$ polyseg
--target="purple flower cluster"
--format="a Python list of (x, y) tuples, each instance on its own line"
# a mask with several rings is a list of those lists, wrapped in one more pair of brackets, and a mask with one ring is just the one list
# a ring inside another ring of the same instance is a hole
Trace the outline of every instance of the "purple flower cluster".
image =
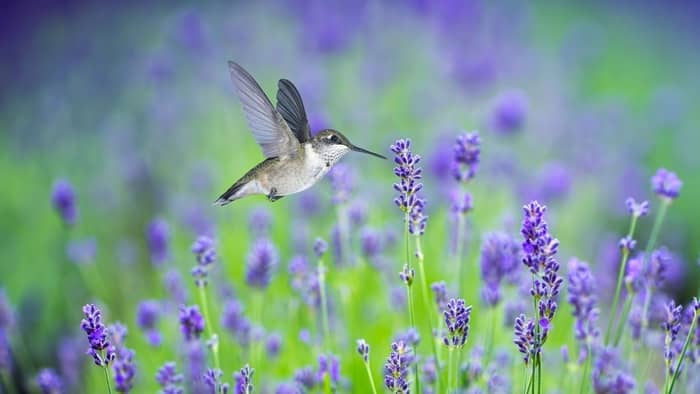
[(433, 292), (435, 301), (438, 311), (443, 311), (447, 308), (448, 296), (446, 285), (445, 281), (436, 282), (431, 284), (431, 289)]
[(443, 338), (443, 342), (446, 346), (455, 347), (463, 347), (467, 340), (469, 329), (471, 311), (472, 307), (466, 305), (464, 299), (450, 299), (447, 304), (447, 306), (443, 313), (445, 324), (447, 330), (446, 334)]
[(241, 346), (247, 346), (250, 342), (251, 333), (252, 327), (250, 322), (243, 314), (244, 310), (243, 305), (239, 302), (233, 299), (226, 302), (221, 319), (221, 326), (233, 335)]
[(41, 369), (36, 378), (36, 384), (40, 389), (43, 394), (59, 394), (63, 393), (63, 385), (62, 381), (60, 377), (54, 370), (49, 368)]
[(386, 387), (394, 394), (408, 394), (410, 385), (408, 377), (410, 367), (414, 361), (413, 349), (403, 342), (393, 342), (391, 346), (392, 350), (384, 366), (384, 382)]
[(102, 322), (102, 312), (93, 304), (88, 304), (83, 307), (83, 312), (85, 317), (81, 322), (81, 328), (87, 336), (89, 347), (87, 353), (93, 357), (95, 365), (106, 368), (116, 358), (115, 349), (108, 341), (108, 331), (106, 327)]
[(288, 266), (288, 270), (290, 275), (292, 288), (299, 294), (306, 304), (317, 308), (320, 307), (320, 288), (319, 279), (316, 271), (311, 270), (307, 258), (301, 255), (298, 255), (293, 257)]
[(117, 392), (125, 393), (129, 393), (133, 386), (133, 380), (136, 374), (135, 364), (133, 359), (134, 351), (121, 346), (118, 350), (116, 359), (112, 366), (113, 368), (115, 380), (115, 388)]
[(627, 207), (630, 214), (635, 217), (640, 217), (648, 215), (649, 211), (649, 202), (645, 200), (641, 202), (637, 202), (634, 198), (630, 197), (625, 201)]
[(343, 204), (348, 202), (356, 183), (356, 175), (353, 169), (348, 165), (344, 163), (339, 163), (334, 165), (328, 175), (333, 192), (332, 200), (333, 204)]
[(268, 209), (259, 207), (253, 210), (250, 214), (248, 219), (248, 223), (251, 234), (256, 238), (267, 236), (268, 233), (271, 226), (272, 220), (271, 215)]
[(326, 241), (319, 237), (314, 242), (313, 246), (313, 250), (316, 256), (320, 258), (321, 257), (325, 254), (328, 248), (328, 245)]
[(204, 384), (209, 388), (210, 393), (221, 394), (227, 394), (229, 391), (229, 383), (223, 383), (221, 380), (223, 373), (220, 369), (213, 369), (209, 368), (202, 376)]
[(75, 193), (71, 184), (66, 180), (61, 179), (55, 182), (53, 186), (52, 197), (52, 202), (54, 207), (66, 225), (74, 225), (78, 216), (78, 209), (77, 209)]
[(568, 301), (572, 305), (573, 309), (572, 313), (576, 319), (575, 324), (575, 338), (586, 345), (590, 345), (599, 335), (599, 331), (596, 325), (599, 311), (596, 306), (597, 298), (595, 294), (596, 288), (595, 283), (595, 279), (587, 263), (574, 258), (569, 262), (568, 285)]
[(159, 346), (162, 340), (159, 332), (157, 328), (157, 324), (160, 318), (161, 308), (159, 302), (155, 300), (146, 300), (141, 302), (140, 302), (137, 308), (137, 312), (136, 323), (146, 334), (148, 341), (151, 346)]
[(196, 255), (197, 265), (192, 270), (192, 274), (195, 279), (195, 284), (199, 287), (207, 285), (207, 279), (210, 266), (216, 261), (217, 257), (216, 249), (214, 247), (214, 241), (210, 238), (206, 236), (199, 236), (190, 249)]
[(598, 355), (592, 372), (593, 384), (593, 388), (596, 393), (615, 393), (624, 394), (633, 392), (635, 385), (634, 378), (622, 370), (620, 361), (614, 348), (602, 348)]
[(157, 218), (152, 221), (149, 225), (146, 232), (146, 237), (149, 251), (152, 263), (156, 265), (160, 265), (167, 261), (169, 254), (170, 230), (168, 224), (165, 220)]
[(367, 342), (363, 339), (358, 339), (357, 342), (357, 351), (360, 355), (362, 358), (364, 363), (368, 363), (369, 359), (369, 354), (370, 348)]
[(316, 381), (318, 384), (322, 384), (325, 375), (328, 375), (331, 383), (335, 386), (340, 382), (340, 363), (339, 358), (331, 354), (327, 355), (321, 354), (318, 358), (318, 362), (319, 366), (318, 371), (316, 377)]
[(563, 279), (558, 276), (559, 264), (554, 257), (557, 252), (559, 241), (550, 235), (547, 224), (544, 220), (545, 206), (540, 205), (537, 201), (533, 201), (524, 207), (524, 217), (521, 232), (525, 240), (522, 245), (524, 253), (523, 262), (533, 275), (533, 285), (529, 292), (535, 299), (538, 309), (538, 320), (540, 328), (540, 343), (544, 343), (557, 307), (556, 297), (558, 296)]
[(676, 199), (679, 196), (683, 183), (674, 172), (672, 172), (664, 168), (660, 168), (651, 179), (652, 190), (660, 197), (669, 201)]
[(458, 136), (454, 148), (454, 160), (452, 170), (454, 179), (459, 182), (466, 182), (472, 179), (476, 174), (480, 159), (480, 149), (481, 139), (477, 131), (469, 133), (463, 133)]
[(513, 282), (517, 279), (521, 251), (518, 242), (512, 237), (504, 233), (491, 233), (486, 235), (481, 250), (480, 262), (482, 282), (481, 296), (485, 304), (490, 307), (495, 307), (501, 301), (501, 294), (500, 289), (501, 283), (504, 279)]
[(237, 394), (251, 394), (253, 391), (252, 377), (255, 370), (251, 368), (247, 363), (242, 369), (234, 374), (234, 380), (235, 384), (234, 393)]
[(410, 233), (414, 235), (423, 235), (428, 217), (424, 213), (426, 201), (417, 194), (424, 187), (420, 181), (422, 177), (422, 169), (416, 165), (421, 161), (420, 155), (414, 155), (411, 150), (411, 139), (400, 139), (391, 145), (391, 151), (395, 154), (394, 161), (397, 166), (394, 169), (394, 174), (400, 179), (399, 183), (394, 183), (394, 189), (400, 194), (394, 199), (394, 203), (404, 212), (408, 214), (409, 218), (408, 224)]
[(198, 305), (192, 306), (180, 306), (179, 319), (182, 334), (187, 341), (195, 340), (199, 338), (204, 330), (205, 323), (204, 319), (199, 310)]
[(176, 364), (173, 362), (167, 362), (156, 372), (156, 380), (161, 388), (162, 390), (162, 394), (182, 394), (185, 392), (181, 386), (183, 380), (183, 375), (176, 372)]
[(413, 282), (415, 275), (415, 271), (414, 269), (409, 267), (408, 264), (404, 264), (402, 271), (399, 272), (399, 278), (400, 278), (402, 282), (408, 286), (411, 286)]
[(514, 343), (517, 345), (519, 352), (523, 354), (523, 359), (526, 365), (528, 365), (530, 360), (535, 358), (540, 353), (541, 345), (540, 339), (535, 330), (535, 323), (531, 320), (527, 318), (524, 314), (520, 314), (515, 320), (514, 327)]
[(491, 115), (491, 125), (495, 131), (506, 134), (513, 133), (519, 130), (524, 126), (528, 109), (526, 96), (521, 91), (507, 91), (499, 96), (496, 100)]
[(668, 374), (670, 375), (674, 373), (673, 366), (673, 362), (677, 353), (674, 348), (674, 344), (677, 338), (681, 328), (681, 323), (682, 305), (676, 305), (675, 300), (671, 300), (666, 304), (664, 306), (665, 317), (661, 326), (665, 333), (664, 352), (664, 358), (669, 369)]
[(278, 253), (271, 241), (265, 238), (255, 241), (253, 246), (247, 257), (246, 274), (246, 283), (253, 288), (264, 289), (271, 283), (272, 272), (278, 263)]
[(308, 391), (310, 391), (315, 387), (316, 383), (316, 377), (314, 373), (313, 368), (309, 366), (298, 369), (294, 375), (294, 381), (302, 388)]

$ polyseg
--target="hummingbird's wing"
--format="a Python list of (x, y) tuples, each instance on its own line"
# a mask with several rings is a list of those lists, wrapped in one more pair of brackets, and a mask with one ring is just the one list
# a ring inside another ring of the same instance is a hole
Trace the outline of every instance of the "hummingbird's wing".
[(301, 96), (293, 83), (286, 79), (280, 79), (278, 83), (277, 102), (276, 108), (283, 117), (301, 144), (311, 139), (311, 132), (304, 106)]
[(291, 131), (285, 120), (275, 108), (255, 80), (248, 72), (235, 62), (229, 61), (230, 73), (238, 95), (244, 110), (249, 126), (256, 141), (261, 147), (266, 157), (281, 157), (296, 154), (300, 146), (298, 140)]

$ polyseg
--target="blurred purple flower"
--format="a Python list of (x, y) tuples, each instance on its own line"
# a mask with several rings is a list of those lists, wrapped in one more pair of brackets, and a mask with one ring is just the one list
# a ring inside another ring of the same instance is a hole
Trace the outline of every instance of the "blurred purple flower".
[(93, 237), (77, 240), (70, 241), (66, 247), (66, 253), (68, 260), (76, 264), (90, 264), (95, 262), (98, 247), (96, 239)]
[(252, 394), (253, 392), (252, 376), (253, 376), (255, 370), (246, 364), (242, 369), (234, 374), (235, 390), (235, 394)]
[(416, 348), (419, 343), (421, 339), (420, 334), (416, 329), (412, 327), (405, 331), (406, 332), (401, 332), (394, 337), (393, 342), (397, 342), (402, 341), (407, 345), (411, 347)]
[(316, 377), (312, 367), (304, 367), (297, 370), (294, 374), (294, 381), (302, 387), (307, 390), (312, 390), (316, 384)]
[(267, 352), (267, 356), (270, 358), (275, 358), (279, 353), (281, 349), (282, 345), (282, 336), (276, 333), (273, 333), (268, 336), (265, 344), (265, 348)]
[(246, 272), (246, 283), (253, 288), (264, 289), (270, 284), (272, 273), (278, 264), (278, 254), (276, 249), (270, 240), (262, 238), (255, 242), (247, 257)]
[(356, 199), (349, 207), (347, 213), (350, 220), (350, 224), (356, 228), (362, 226), (366, 222), (367, 216), (367, 205), (364, 199)]
[(148, 227), (146, 234), (147, 241), (151, 259), (154, 265), (160, 265), (165, 262), (166, 262), (169, 257), (170, 230), (168, 224), (164, 219), (157, 218), (152, 220)]
[(146, 334), (148, 341), (151, 346), (159, 346), (161, 342), (161, 336), (157, 329), (157, 325), (160, 318), (161, 307), (158, 301), (154, 300), (147, 300), (140, 302), (137, 308), (137, 315), (136, 320), (137, 324)]
[(481, 139), (477, 130), (469, 133), (461, 133), (457, 138), (453, 150), (454, 159), (452, 167), (452, 172), (454, 179), (458, 182), (466, 182), (472, 179), (476, 174), (480, 160), (480, 151)]
[(675, 300), (671, 300), (664, 305), (665, 319), (661, 326), (665, 333), (664, 352), (664, 359), (669, 369), (667, 372), (668, 376), (673, 375), (675, 371), (674, 367), (675, 359), (677, 353), (674, 348), (674, 344), (677, 339), (681, 326), (681, 319), (682, 305), (676, 305)]
[(0, 331), (8, 331), (14, 327), (15, 323), (15, 314), (11, 304), (6, 296), (5, 290), (0, 286)]
[(634, 198), (630, 197), (626, 199), (625, 203), (628, 209), (628, 212), (633, 216), (637, 217), (646, 216), (649, 212), (649, 202), (645, 200), (641, 202), (637, 202)]
[(66, 179), (60, 179), (54, 183), (52, 193), (52, 204), (65, 224), (71, 226), (75, 224), (78, 216), (78, 209), (77, 209), (75, 193), (72, 185)]
[(634, 392), (635, 382), (633, 377), (622, 370), (620, 361), (614, 348), (601, 348), (596, 358), (592, 373), (593, 387), (596, 393), (611, 393), (622, 394)]
[(349, 202), (350, 196), (356, 185), (356, 175), (354, 170), (348, 165), (344, 163), (338, 163), (332, 167), (332, 168), (329, 172), (328, 176), (333, 192), (332, 200), (333, 204), (343, 204)]
[(254, 238), (258, 238), (267, 236), (272, 222), (272, 218), (270, 213), (268, 209), (263, 207), (257, 207), (253, 209), (249, 216), (248, 222), (250, 231)]
[(407, 300), (406, 297), (406, 289), (404, 285), (399, 285), (397, 286), (392, 286), (390, 289), (389, 300), (390, 298), (390, 304), (392, 308), (397, 311), (405, 308)]
[[(77, 337), (67, 337), (61, 339), (58, 344), (57, 351), (57, 362), (66, 388), (69, 392), (78, 385), (82, 376), (82, 360), (80, 357), (84, 351), (83, 348), (82, 341)], [(2, 363), (0, 361), (0, 369)]]
[(322, 212), (323, 204), (320, 197), (318, 193), (317, 193), (312, 190), (308, 190), (304, 193), (300, 193), (297, 199), (297, 205), (299, 208), (300, 215), (306, 218), (314, 217), (315, 216)]
[(360, 238), (361, 250), (364, 255), (368, 260), (373, 261), (382, 251), (382, 243), (381, 234), (379, 231), (369, 228), (364, 228), (360, 233)]
[(63, 385), (61, 379), (52, 368), (43, 368), (38, 374), (36, 378), (36, 382), (40, 389), (43, 394), (59, 394), (63, 393)]
[(322, 238), (318, 237), (314, 242), (313, 247), (314, 252), (317, 257), (320, 258), (325, 254), (328, 248), (328, 245), (326, 241)]
[(202, 379), (205, 384), (209, 389), (212, 394), (228, 393), (228, 384), (222, 382), (221, 380), (223, 373), (220, 369), (214, 369), (210, 368), (203, 374)]
[(184, 392), (181, 386), (183, 379), (182, 374), (178, 374), (176, 370), (176, 366), (175, 362), (167, 362), (156, 372), (156, 380), (161, 388), (163, 394), (183, 394)]
[(251, 324), (244, 314), (244, 308), (242, 304), (235, 300), (228, 300), (224, 306), (223, 312), (221, 316), (221, 326), (225, 329), (232, 335), (233, 335), (241, 346), (246, 346), (250, 343), (251, 331), (252, 329)]
[(443, 312), (447, 307), (448, 297), (446, 285), (445, 281), (436, 282), (431, 284), (431, 289), (434, 294), (434, 298), (438, 311)]
[(664, 168), (660, 168), (651, 179), (652, 190), (660, 197), (670, 201), (675, 199), (679, 196), (681, 187), (682, 187), (683, 183), (674, 172), (669, 171)]
[(183, 304), (187, 302), (188, 295), (185, 286), (184, 281), (179, 271), (175, 269), (171, 269), (165, 273), (164, 278), (164, 283), (167, 290), (173, 302), (178, 305)]
[(491, 113), (491, 126), (495, 131), (503, 133), (512, 133), (521, 130), (525, 124), (528, 110), (528, 106), (527, 99), (523, 92), (516, 90), (504, 92), (497, 97)]
[(133, 386), (133, 380), (136, 374), (135, 365), (133, 359), (134, 355), (134, 351), (123, 347), (118, 349), (116, 360), (113, 364), (114, 377), (115, 381), (115, 391), (123, 393), (129, 393)]
[(583, 343), (584, 347), (588, 347), (596, 340), (599, 335), (599, 331), (596, 324), (599, 313), (596, 303), (597, 302), (595, 280), (588, 264), (575, 258), (569, 261), (568, 286), (568, 300), (573, 308), (572, 314), (576, 318), (575, 323), (575, 338)]
[(191, 247), (191, 251), (196, 256), (197, 265), (190, 271), (195, 279), (195, 284), (199, 287), (208, 285), (208, 274), (212, 264), (217, 260), (217, 253), (212, 239), (206, 236), (199, 236), (195, 241)]
[(403, 283), (410, 287), (412, 284), (413, 280), (415, 276), (415, 270), (411, 268), (409, 268), (408, 264), (404, 264), (402, 271), (399, 272), (399, 277)]
[(489, 233), (485, 235), (481, 250), (480, 262), (482, 282), (482, 298), (485, 302), (487, 306), (494, 307), (500, 302), (500, 285), (503, 280), (508, 280), (512, 283), (516, 281), (518, 276), (519, 261), (521, 257), (520, 247), (518, 243), (515, 239), (504, 233)]
[(182, 333), (186, 341), (190, 341), (198, 339), (204, 330), (205, 322), (203, 317), (201, 314), (197, 305), (191, 306), (184, 306), (180, 306), (179, 319)]

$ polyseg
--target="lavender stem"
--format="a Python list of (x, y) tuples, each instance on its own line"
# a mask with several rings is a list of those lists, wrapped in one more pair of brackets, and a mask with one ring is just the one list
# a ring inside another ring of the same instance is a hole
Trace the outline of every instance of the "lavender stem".
[[(660, 207), (657, 213), (652, 229), (649, 241), (648, 241), (646, 249), (642, 258), (642, 265), (646, 271), (647, 268), (648, 259), (651, 254), (651, 252), (655, 246), (660, 231), (661, 225), (666, 215), (667, 209), (671, 202), (671, 199), (662, 198)], [(648, 311), (651, 299), (652, 289), (648, 282), (645, 287), (646, 288), (644, 306), (642, 312), (642, 333), (648, 327)], [(624, 315), (622, 321), (626, 321), (628, 315)]]
[(438, 393), (441, 379), (440, 366), (440, 360), (437, 348), (436, 339), (433, 335), (434, 329), (432, 323), (433, 308), (431, 308), (430, 302), (428, 296), (427, 278), (426, 278), (424, 266), (424, 255), (423, 255), (421, 242), (419, 236), (415, 236), (415, 243), (416, 255), (418, 262), (422, 288), (423, 299), (424, 305), (429, 314), (427, 321), (428, 321), (431, 335), (431, 342), (433, 354), (436, 360), (435, 364), (438, 377), (436, 390)]
[(111, 394), (112, 392), (111, 387), (108, 370), (108, 366), (104, 366), (106, 367), (103, 367), (105, 378), (106, 384), (108, 389), (108, 393)]
[[(211, 339), (216, 335), (213, 330), (212, 321), (210, 318), (205, 286), (203, 284), (202, 286), (198, 286), (198, 290), (200, 302), (201, 303), (205, 321), (205, 329), (207, 333), (207, 337)], [(216, 369), (220, 369), (220, 366), (218, 350), (218, 339), (211, 344), (211, 349)]]
[(698, 319), (698, 314), (697, 309), (694, 313), (692, 322), (687, 336), (686, 337), (681, 353), (675, 368), (673, 376), (668, 389), (667, 394), (672, 394), (674, 386), (679, 376), (681, 367), (683, 362), (695, 329), (696, 323)]
[(320, 293), (321, 301), (321, 310), (322, 318), (323, 334), (324, 348), (328, 351), (330, 351), (330, 334), (328, 312), (328, 306), (326, 290), (326, 279), (325, 275), (326, 269), (322, 259), (319, 259), (318, 266), (319, 289)]

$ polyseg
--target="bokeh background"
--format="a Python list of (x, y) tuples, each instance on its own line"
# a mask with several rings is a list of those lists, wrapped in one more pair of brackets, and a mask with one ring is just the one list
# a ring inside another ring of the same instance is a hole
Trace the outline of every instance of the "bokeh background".
[[(303, 322), (291, 329), (279, 315), (294, 298), (285, 269), (293, 253), (307, 253), (316, 235), (330, 240), (336, 216), (327, 180), (305, 193), (270, 204), (262, 197), (242, 200), (224, 208), (211, 206), (215, 198), (263, 157), (248, 130), (228, 75), (227, 60), (235, 60), (248, 69), (272, 98), (279, 78), (292, 79), (301, 91), (314, 131), (328, 126), (343, 131), (355, 144), (389, 155), (388, 146), (397, 138), (410, 137), (423, 160), (430, 216), (425, 243), (430, 282), (446, 278), (446, 251), (452, 223), (448, 220), (449, 158), (456, 134), (463, 130), (479, 130), (483, 141), (481, 167), (470, 187), (476, 206), (470, 222), (468, 256), (472, 277), (478, 277), (478, 250), (484, 230), (518, 231), (522, 205), (535, 197), (549, 206), (551, 230), (561, 240), (561, 262), (574, 255), (592, 263), (604, 295), (610, 293), (617, 265), (617, 241), (627, 228), (624, 198), (651, 199), (649, 179), (658, 166), (676, 171), (684, 182), (682, 196), (672, 205), (660, 239), (675, 256), (667, 289), (684, 301), (697, 291), (700, 222), (696, 203), (700, 198), (700, 97), (699, 7), (676, 2), (546, 2), (416, 1), (403, 2), (311, 0), (213, 3), (141, 2), (36, 2), (3, 5), (0, 27), (0, 171), (0, 285), (16, 309), (23, 351), (18, 353), (28, 378), (42, 365), (62, 366), (68, 339), (76, 336), (84, 302), (99, 301), (110, 321), (120, 320), (131, 327), (130, 342), (140, 360), (139, 392), (155, 391), (154, 371), (165, 360), (178, 358), (176, 320), (161, 324), (168, 345), (152, 351), (134, 325), (136, 304), (142, 299), (166, 299), (163, 273), (176, 269), (193, 293), (188, 271), (195, 264), (188, 247), (200, 233), (216, 237), (220, 256), (217, 289), (229, 289), (246, 302), (256, 297), (244, 282), (245, 257), (252, 239), (248, 216), (257, 209), (270, 210), (272, 238), (280, 251), (281, 263), (265, 296), (265, 331), (283, 333), (284, 346), (280, 357), (257, 366), (259, 379), (270, 384), (286, 379), (297, 366), (316, 362), (297, 333)], [(338, 298), (360, 296), (365, 302), (346, 306), (343, 372), (351, 381), (363, 379), (361, 362), (352, 355), (355, 337), (374, 339), (377, 369), (392, 336), (405, 322), (404, 308), (391, 312), (391, 285), (362, 264), (330, 274)], [(402, 214), (392, 206), (392, 164), (352, 154), (344, 160), (355, 173), (350, 206), (361, 214), (351, 233), (356, 244), (365, 227), (400, 237)], [(76, 190), (79, 212), (77, 224), (67, 229), (50, 204), (52, 187), (58, 179), (68, 180)], [(166, 222), (169, 242), (164, 267), (152, 264), (146, 233), (154, 219)], [(400, 269), (401, 251), (386, 249), (391, 273)], [(226, 376), (239, 367), (237, 355), (224, 353)], [(79, 375), (87, 387), (101, 382), (98, 371)], [(645, 243), (652, 220), (643, 220), (638, 239)], [(478, 289), (467, 286), (466, 300), (478, 304)], [(234, 343), (222, 333), (224, 349)]]

